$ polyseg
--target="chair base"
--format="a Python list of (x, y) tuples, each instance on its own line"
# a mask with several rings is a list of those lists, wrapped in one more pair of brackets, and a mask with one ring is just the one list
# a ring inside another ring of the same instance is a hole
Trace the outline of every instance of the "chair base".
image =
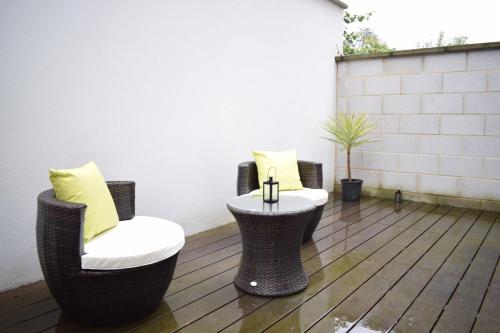
[(308, 222), (305, 230), (303, 236), (302, 243), (305, 243), (311, 240), (312, 236), (318, 225), (321, 219), (325, 204), (320, 206), (317, 206), (315, 210), (314, 211), (312, 216)]
[(155, 310), (160, 303), (172, 279), (178, 257), (178, 253), (173, 256), (164, 260), (150, 265), (127, 269), (102, 271), (94, 270), (83, 270), (73, 276), (60, 276), (56, 279), (46, 277), (49, 288), (64, 312), (72, 318), (82, 323), (93, 325), (106, 325), (122, 323), (138, 319)]

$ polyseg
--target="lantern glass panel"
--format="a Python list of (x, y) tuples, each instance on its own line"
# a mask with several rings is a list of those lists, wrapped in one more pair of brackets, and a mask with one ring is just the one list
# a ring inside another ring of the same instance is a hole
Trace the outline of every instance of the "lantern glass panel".
[(270, 177), (268, 181), (264, 181), (263, 184), (263, 198), (264, 202), (271, 203), (277, 202), (279, 199), (279, 183), (275, 181), (274, 182), (272, 177)]

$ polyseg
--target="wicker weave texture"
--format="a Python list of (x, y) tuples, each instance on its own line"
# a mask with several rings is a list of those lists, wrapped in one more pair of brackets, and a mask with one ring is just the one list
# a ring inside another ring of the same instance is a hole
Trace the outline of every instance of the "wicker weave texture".
[(302, 266), (300, 254), (301, 242), (308, 219), (312, 217), (314, 209), (295, 214), (274, 216), (254, 215), (230, 210), (236, 219), (241, 232), (243, 251), (239, 269), (235, 279), (235, 285), (239, 288), (248, 293), (263, 296), (283, 296), (299, 292), (307, 287), (309, 281)]
[[(257, 167), (255, 161), (246, 161), (248, 162), (243, 162), (238, 165), (237, 188), (237, 195), (241, 195), (246, 194), (254, 190), (259, 188)], [(298, 165), (300, 178), (303, 186), (307, 188), (319, 189), (322, 188), (323, 182), (322, 163), (299, 160)]]
[(107, 184), (114, 201), (120, 220), (128, 220), (132, 219), (135, 215), (135, 182), (129, 181), (108, 181)]
[[(243, 162), (238, 165), (237, 188), (237, 194), (240, 195), (246, 194), (254, 190), (259, 188), (257, 168), (255, 161), (246, 161), (248, 162)], [(323, 179), (322, 164), (317, 162), (299, 160), (298, 163), (300, 179), (305, 188), (321, 189), (323, 184)], [(310, 220), (303, 237), (303, 242), (310, 241), (315, 230), (321, 218), (324, 207), (324, 205), (317, 207), (313, 217)]]
[(302, 242), (305, 243), (311, 240), (314, 232), (316, 229), (321, 219), (324, 209), (324, 205), (320, 205), (322, 206), (317, 206), (313, 212), (312, 216), (309, 220), (305, 229), (303, 236)]
[[(177, 260), (177, 254), (160, 262), (135, 268), (118, 270), (81, 270), (81, 256), (83, 252), (83, 228), (86, 205), (65, 202), (55, 199), (53, 190), (48, 190), (38, 195), (37, 222), (37, 246), (40, 263), (46, 282), (54, 297), (65, 312), (79, 321), (91, 324), (116, 323), (136, 319), (154, 310), (161, 300), (172, 278)], [(135, 182), (107, 182), (121, 220), (133, 218), (135, 212)]]

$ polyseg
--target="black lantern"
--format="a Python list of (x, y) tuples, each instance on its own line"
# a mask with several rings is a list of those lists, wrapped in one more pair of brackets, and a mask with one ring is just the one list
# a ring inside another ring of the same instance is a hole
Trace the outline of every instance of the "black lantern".
[(276, 169), (275, 167), (271, 167), (268, 171), (268, 180), (263, 182), (263, 201), (267, 203), (274, 203), (278, 202), (279, 198), (279, 182), (274, 180), (273, 177), (269, 176), (271, 169), (274, 169), (274, 174), (276, 178)]
[(396, 203), (400, 203), (404, 200), (402, 198), (402, 194), (401, 190), (398, 189), (395, 193), (394, 198), (394, 202)]
[(402, 192), (400, 188), (399, 188), (395, 191), (394, 198), (394, 204), (396, 212), (399, 212), (401, 209), (401, 204), (403, 200), (403, 197)]

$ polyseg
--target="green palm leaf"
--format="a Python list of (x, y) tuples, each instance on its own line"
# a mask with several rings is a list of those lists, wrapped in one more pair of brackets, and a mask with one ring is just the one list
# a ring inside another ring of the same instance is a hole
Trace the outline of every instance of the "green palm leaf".
[(380, 139), (372, 138), (365, 138), (376, 126), (368, 121), (367, 114), (339, 113), (336, 119), (332, 118), (328, 118), (324, 123), (321, 123), (321, 127), (330, 134), (333, 136), (331, 137), (321, 137), (324, 139), (341, 145), (341, 148), (347, 150), (347, 157), (348, 179), (351, 180), (350, 159), (350, 154), (351, 148), (356, 147), (373, 142), (378, 141)]

